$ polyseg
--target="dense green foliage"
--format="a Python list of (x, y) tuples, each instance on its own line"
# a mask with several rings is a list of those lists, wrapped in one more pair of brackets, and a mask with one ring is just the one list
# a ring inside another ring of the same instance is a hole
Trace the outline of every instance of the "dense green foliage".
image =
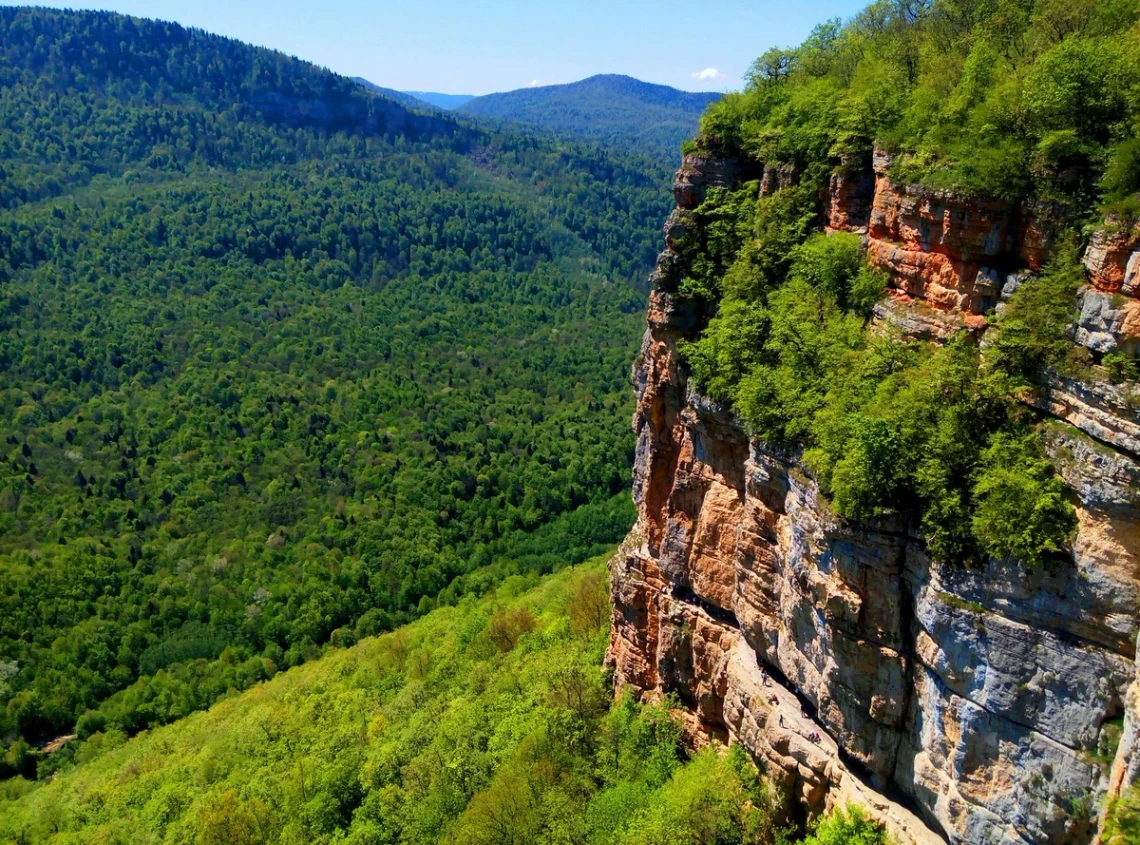
[(477, 97), (459, 106), (458, 113), (522, 124), (561, 133), (569, 133), (593, 139), (623, 150), (649, 156), (669, 167), (675, 164), (681, 143), (695, 134), (701, 114), (707, 106), (720, 98), (720, 94), (684, 92), (667, 86), (646, 83), (624, 75), (596, 75), (575, 83), (529, 88)]
[(543, 571), (596, 554), (628, 528), (629, 398), (626, 378), (643, 308), (639, 282), (651, 261), (665, 201), (653, 174), (599, 149), (477, 129), (438, 115), (416, 114), (303, 62), (177, 26), (102, 14), (2, 8), (0, 12), (0, 206), (0, 597), (0, 743), (0, 774), (35, 770), (25, 740), (108, 726), (130, 732), (169, 721), (319, 653), (327, 642), (344, 645), (496, 583), (509, 571)]
[(831, 814), (821, 819), (804, 841), (803, 845), (889, 845), (890, 839), (882, 829), (871, 821), (857, 805), (843, 808), (839, 808)]
[(410, 138), (459, 150), (474, 139), (469, 131), (441, 117), (415, 114), (389, 100), (372, 96), (351, 81), (274, 52), (179, 26), (104, 13), (82, 14), (6, 7), (0, 10), (0, 105), (7, 130), (0, 140), (0, 208), (64, 193), (97, 175), (180, 173), (196, 167), (269, 168), (344, 155), (348, 142), (330, 146), (328, 132), (346, 132), (350, 138)]
[(1018, 200), (1031, 196), (1084, 211), (1100, 190), (1113, 200), (1125, 200), (1140, 189), (1136, 122), (1140, 117), (1140, 4), (1134, 0), (877, 0), (847, 24), (834, 21), (820, 25), (800, 48), (771, 50), (755, 62), (745, 92), (728, 95), (703, 118), (706, 143), (770, 161), (795, 162), (813, 179), (829, 169), (832, 156), (855, 160), (869, 154), (872, 144), (898, 152), (894, 166), (900, 179), (969, 193)]
[(1140, 842), (1140, 786), (1133, 786), (1123, 795), (1110, 804), (1107, 812), (1102, 840), (1106, 845), (1135, 845)]
[(608, 638), (609, 611), (603, 566), (599, 560), (536, 583), (534, 576), (512, 578), (488, 597), (437, 610), (406, 628), (335, 652), (177, 723), (128, 740), (118, 731), (99, 734), (68, 751), (74, 763), (48, 783), (9, 782), (0, 788), (0, 842), (45, 843), (326, 843), (580, 843), (584, 845), (758, 845), (775, 842), (777, 797), (738, 747), (726, 755), (710, 749), (686, 761), (680, 747), (680, 729), (662, 706), (641, 707), (624, 698), (613, 703), (600, 663)]
[(1052, 366), (1069, 369), (1080, 363), (1067, 331), (1075, 319), (1075, 301), (1079, 289), (1084, 282), (1084, 272), (1079, 259), (1079, 251), (1071, 238), (1058, 246), (1055, 259), (1008, 303), (1000, 319), (1001, 330), (996, 342), (996, 355), (1006, 370), (1021, 377), (1031, 379), (1045, 367)]
[[(712, 319), (683, 350), (699, 383), (715, 398), (729, 401), (759, 436), (781, 445), (803, 447), (804, 461), (841, 516), (861, 520), (895, 514), (920, 519), (931, 552), (938, 560), (968, 562), (989, 554), (1037, 566), (1063, 550), (1075, 526), (1074, 512), (1017, 394), (1038, 384), (1049, 368), (1080, 374), (1085, 364), (1067, 334), (1076, 314), (1075, 297), (1084, 277), (1076, 234), (1060, 240), (1047, 267), (1024, 283), (994, 320), (999, 331), (984, 351), (964, 337), (938, 349), (871, 331), (867, 321), (886, 281), (863, 262), (857, 236), (819, 234), (819, 195), (836, 169), (867, 165), (872, 144), (895, 151), (896, 178), (973, 194), (1047, 203), (1055, 222), (1074, 227), (1104, 199), (1122, 202), (1140, 188), (1131, 178), (1140, 95), (1138, 4), (1000, 0), (882, 0), (845, 25), (824, 24), (797, 50), (769, 52), (756, 61), (748, 88), (710, 107), (696, 146), (749, 160), (794, 167), (799, 183), (760, 198), (755, 181), (734, 190), (713, 189), (694, 212), (678, 250), (687, 272), (679, 292), (703, 302)], [(1129, 360), (1106, 361), (1109, 376), (1128, 378)]]
[[(986, 553), (1037, 564), (1063, 547), (1075, 526), (1075, 516), (1032, 430), (1033, 420), (1015, 397), (1047, 365), (1062, 364), (1070, 344), (1062, 333), (1073, 309), (1073, 253), (1063, 251), (1040, 277), (1023, 285), (1001, 320), (1000, 339), (985, 356), (965, 336), (941, 349), (868, 330), (869, 308), (882, 293), (884, 280), (863, 262), (857, 236), (815, 234), (790, 249), (783, 240), (795, 237), (796, 225), (783, 225), (774, 238), (786, 259), (775, 265), (764, 253), (772, 247), (763, 234), (733, 247), (732, 258), (709, 262), (730, 267), (719, 281), (723, 292), (717, 312), (699, 338), (682, 347), (697, 379), (714, 398), (729, 400), (759, 436), (777, 444), (804, 446), (804, 461), (841, 516), (861, 520), (918, 509), (931, 552), (940, 560), (971, 561)], [(779, 195), (756, 202), (747, 210), (758, 230), (765, 233), (771, 204), (785, 202), (776, 219), (787, 218), (788, 199)], [(727, 204), (713, 199), (717, 215)]]

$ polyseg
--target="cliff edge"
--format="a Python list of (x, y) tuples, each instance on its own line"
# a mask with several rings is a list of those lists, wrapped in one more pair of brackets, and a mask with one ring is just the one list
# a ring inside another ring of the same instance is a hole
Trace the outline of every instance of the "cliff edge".
[[(695, 745), (714, 739), (743, 745), (809, 816), (846, 802), (865, 803), (902, 842), (1083, 843), (1096, 841), (1106, 801), (1140, 777), (1140, 692), (1136, 669), (1140, 580), (1140, 407), (1119, 387), (1052, 375), (1043, 389), (1024, 398), (1047, 423), (1044, 439), (1073, 501), (1079, 524), (1064, 564), (1032, 569), (996, 559), (976, 567), (932, 563), (917, 527), (900, 515), (855, 524), (836, 517), (796, 450), (777, 449), (752, 437), (730, 409), (700, 394), (678, 350), (702, 323), (699, 301), (676, 294), (684, 263), (673, 247), (710, 187), (733, 188), (752, 178), (762, 195), (794, 180), (792, 171), (695, 154), (686, 156), (674, 186), (678, 209), (666, 224), (667, 247), (654, 274), (646, 335), (632, 375), (637, 393), (634, 493), (639, 519), (612, 567), (614, 623), (608, 658), (618, 687), (652, 699), (673, 693), (683, 706), (689, 739)], [(1040, 209), (965, 198), (893, 182), (888, 154), (876, 152), (870, 169), (838, 172), (821, 200), (827, 228), (862, 234), (868, 260), (890, 278), (889, 295), (874, 309), (876, 325), (936, 343), (964, 330), (986, 338), (988, 312), (1048, 257), (1053, 236)], [(1096, 353), (1135, 348), (1140, 336), (1140, 232), (1108, 223), (1084, 253), (1088, 278), (1073, 339)]]

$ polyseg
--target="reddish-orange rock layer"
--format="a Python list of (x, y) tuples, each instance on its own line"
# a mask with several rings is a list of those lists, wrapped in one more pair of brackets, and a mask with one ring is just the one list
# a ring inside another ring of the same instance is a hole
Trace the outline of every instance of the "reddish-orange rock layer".
[(1110, 219), (1104, 228), (1093, 235), (1085, 256), (1085, 265), (1088, 271), (1091, 285), (1097, 290), (1110, 293), (1121, 293), (1133, 297), (1140, 296), (1140, 224), (1129, 227), (1120, 220)]
[[(891, 155), (877, 150), (871, 168), (863, 169), (848, 163), (833, 175), (822, 203), (828, 231), (846, 231), (864, 235), (869, 262), (886, 273), (894, 290), (906, 296), (897, 303), (916, 302), (954, 317), (957, 327), (981, 333), (988, 325), (981, 317), (999, 304), (1008, 283), (1039, 269), (1048, 261), (1056, 234), (1045, 221), (1054, 217), (1047, 207), (980, 199), (898, 183), (891, 177)], [(1132, 353), (1140, 348), (1140, 226), (1111, 219), (1092, 238), (1084, 257), (1092, 296), (1082, 302), (1081, 329), (1076, 340), (1100, 353), (1121, 349)], [(797, 176), (791, 166), (748, 164), (702, 154), (686, 155), (672, 185), (678, 208), (666, 224), (666, 247), (651, 278), (655, 286), (667, 292), (675, 291), (685, 273), (684, 236), (698, 227), (699, 209), (711, 188), (733, 188), (748, 178), (758, 178), (758, 192), (765, 196), (795, 183)]]
[[(1048, 261), (1055, 234), (1043, 221), (1041, 209), (991, 200), (982, 200), (895, 183), (890, 176), (891, 156), (879, 151), (874, 156), (873, 182), (867, 173), (838, 173), (831, 180), (826, 209), (829, 230), (866, 234), (868, 261), (886, 272), (894, 287), (940, 311), (978, 316), (997, 305), (1009, 273), (1019, 270), (1037, 271)], [(1126, 301), (1116, 303), (1118, 314), (1086, 327), (1089, 334), (1099, 335), (1098, 342), (1089, 344), (1098, 352), (1118, 347), (1133, 349), (1140, 341), (1140, 227), (1110, 219), (1092, 238), (1085, 255), (1090, 287), (1095, 291), (1125, 296)]]

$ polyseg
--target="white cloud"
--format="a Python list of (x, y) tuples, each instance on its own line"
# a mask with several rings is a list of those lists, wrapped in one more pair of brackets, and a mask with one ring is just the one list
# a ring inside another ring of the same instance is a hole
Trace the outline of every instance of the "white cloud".
[(725, 78), (725, 74), (721, 73), (717, 68), (710, 67), (703, 70), (692, 73), (691, 77), (700, 81), (713, 81), (720, 80)]
[(541, 84), (539, 80), (535, 79), (530, 82), (527, 87), (533, 88), (540, 87)]

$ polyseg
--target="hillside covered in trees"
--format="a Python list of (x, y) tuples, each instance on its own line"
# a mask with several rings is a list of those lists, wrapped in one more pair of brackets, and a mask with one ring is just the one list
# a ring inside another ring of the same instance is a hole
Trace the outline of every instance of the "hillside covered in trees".
[(720, 98), (720, 94), (688, 92), (615, 74), (603, 74), (569, 84), (542, 86), (476, 97), (457, 107), (458, 113), (532, 126), (560, 134), (592, 139), (628, 153), (649, 157), (670, 167), (674, 165), (681, 144), (695, 133), (701, 115), (708, 105)]
[[(599, 667), (607, 641), (609, 612), (602, 559), (539, 581), (536, 576), (514, 576), (482, 600), (466, 598), (398, 631), (338, 651), (178, 723), (128, 741), (121, 731), (109, 730), (67, 751), (76, 763), (47, 784), (0, 784), (0, 840), (25, 843), (144, 842), (216, 845), (269, 843), (404, 843), (644, 845), (774, 845), (781, 832), (781, 799), (739, 748), (725, 756), (710, 748), (692, 757), (682, 749), (680, 728), (663, 705), (642, 706), (625, 697), (615, 703)], [(855, 810), (826, 818), (807, 845), (886, 845), (882, 833)]]
[(3, 8), (0, 19), (0, 421), (0, 774), (35, 775), (38, 740), (111, 726), (129, 733), (170, 721), (321, 652), (394, 627), (434, 607), (486, 589), (510, 571), (540, 572), (596, 554), (623, 534), (630, 522), (627, 364), (635, 354), (646, 273), (664, 206), (657, 176), (598, 148), (479, 129), (439, 114), (415, 112), (307, 63), (194, 30), (110, 14)]
[[(656, 403), (638, 418), (652, 497), (656, 554), (629, 553), (647, 578), (613, 583), (620, 639), (603, 665), (610, 616), (601, 559), (631, 524), (628, 368), (643, 324), (644, 288), (667, 204), (660, 166), (683, 134), (673, 100), (603, 76), (586, 108), (549, 101), (485, 123), (396, 101), (303, 62), (191, 29), (108, 14), (0, 8), (0, 598), (0, 843), (575, 843), (579, 845), (777, 845), (805, 831), (788, 828), (840, 771), (899, 788), (935, 818), (1023, 841), (1140, 841), (1140, 786), (1097, 805), (1135, 744), (1135, 611), (1111, 600), (1132, 590), (1135, 441), (1103, 426), (1139, 420), (1137, 337), (1122, 321), (1095, 344), (1077, 343), (1078, 298), (1091, 289), (1108, 313), (1136, 306), (1121, 277), (1091, 288), (1089, 239), (1123, 234), (1118, 252), (1140, 255), (1140, 0), (878, 0), (852, 20), (823, 23), (801, 47), (762, 54), (744, 89), (708, 106), (677, 181), (639, 388)], [(801, 717), (841, 740), (798, 807), (775, 789), (749, 753), (794, 784), (803, 774), (782, 715), (737, 681), (794, 693)], [(855, 810), (831, 814), (807, 834), (810, 845), (886, 845), (885, 833)], [(1116, 403), (1096, 419), (1041, 400), (1057, 382)], [(727, 750), (714, 741), (743, 736), (722, 709), (728, 690), (759, 730)], [(976, 219), (1033, 230), (1034, 242), (988, 235), (967, 228)], [(1089, 730), (1066, 745), (1049, 732), (1088, 719)], [(758, 492), (793, 508), (736, 507)], [(1063, 569), (1071, 590), (1032, 592)], [(926, 770), (899, 763), (904, 735)], [(1088, 514), (1116, 495), (1091, 531)], [(531, 122), (533, 136), (497, 121)]]

